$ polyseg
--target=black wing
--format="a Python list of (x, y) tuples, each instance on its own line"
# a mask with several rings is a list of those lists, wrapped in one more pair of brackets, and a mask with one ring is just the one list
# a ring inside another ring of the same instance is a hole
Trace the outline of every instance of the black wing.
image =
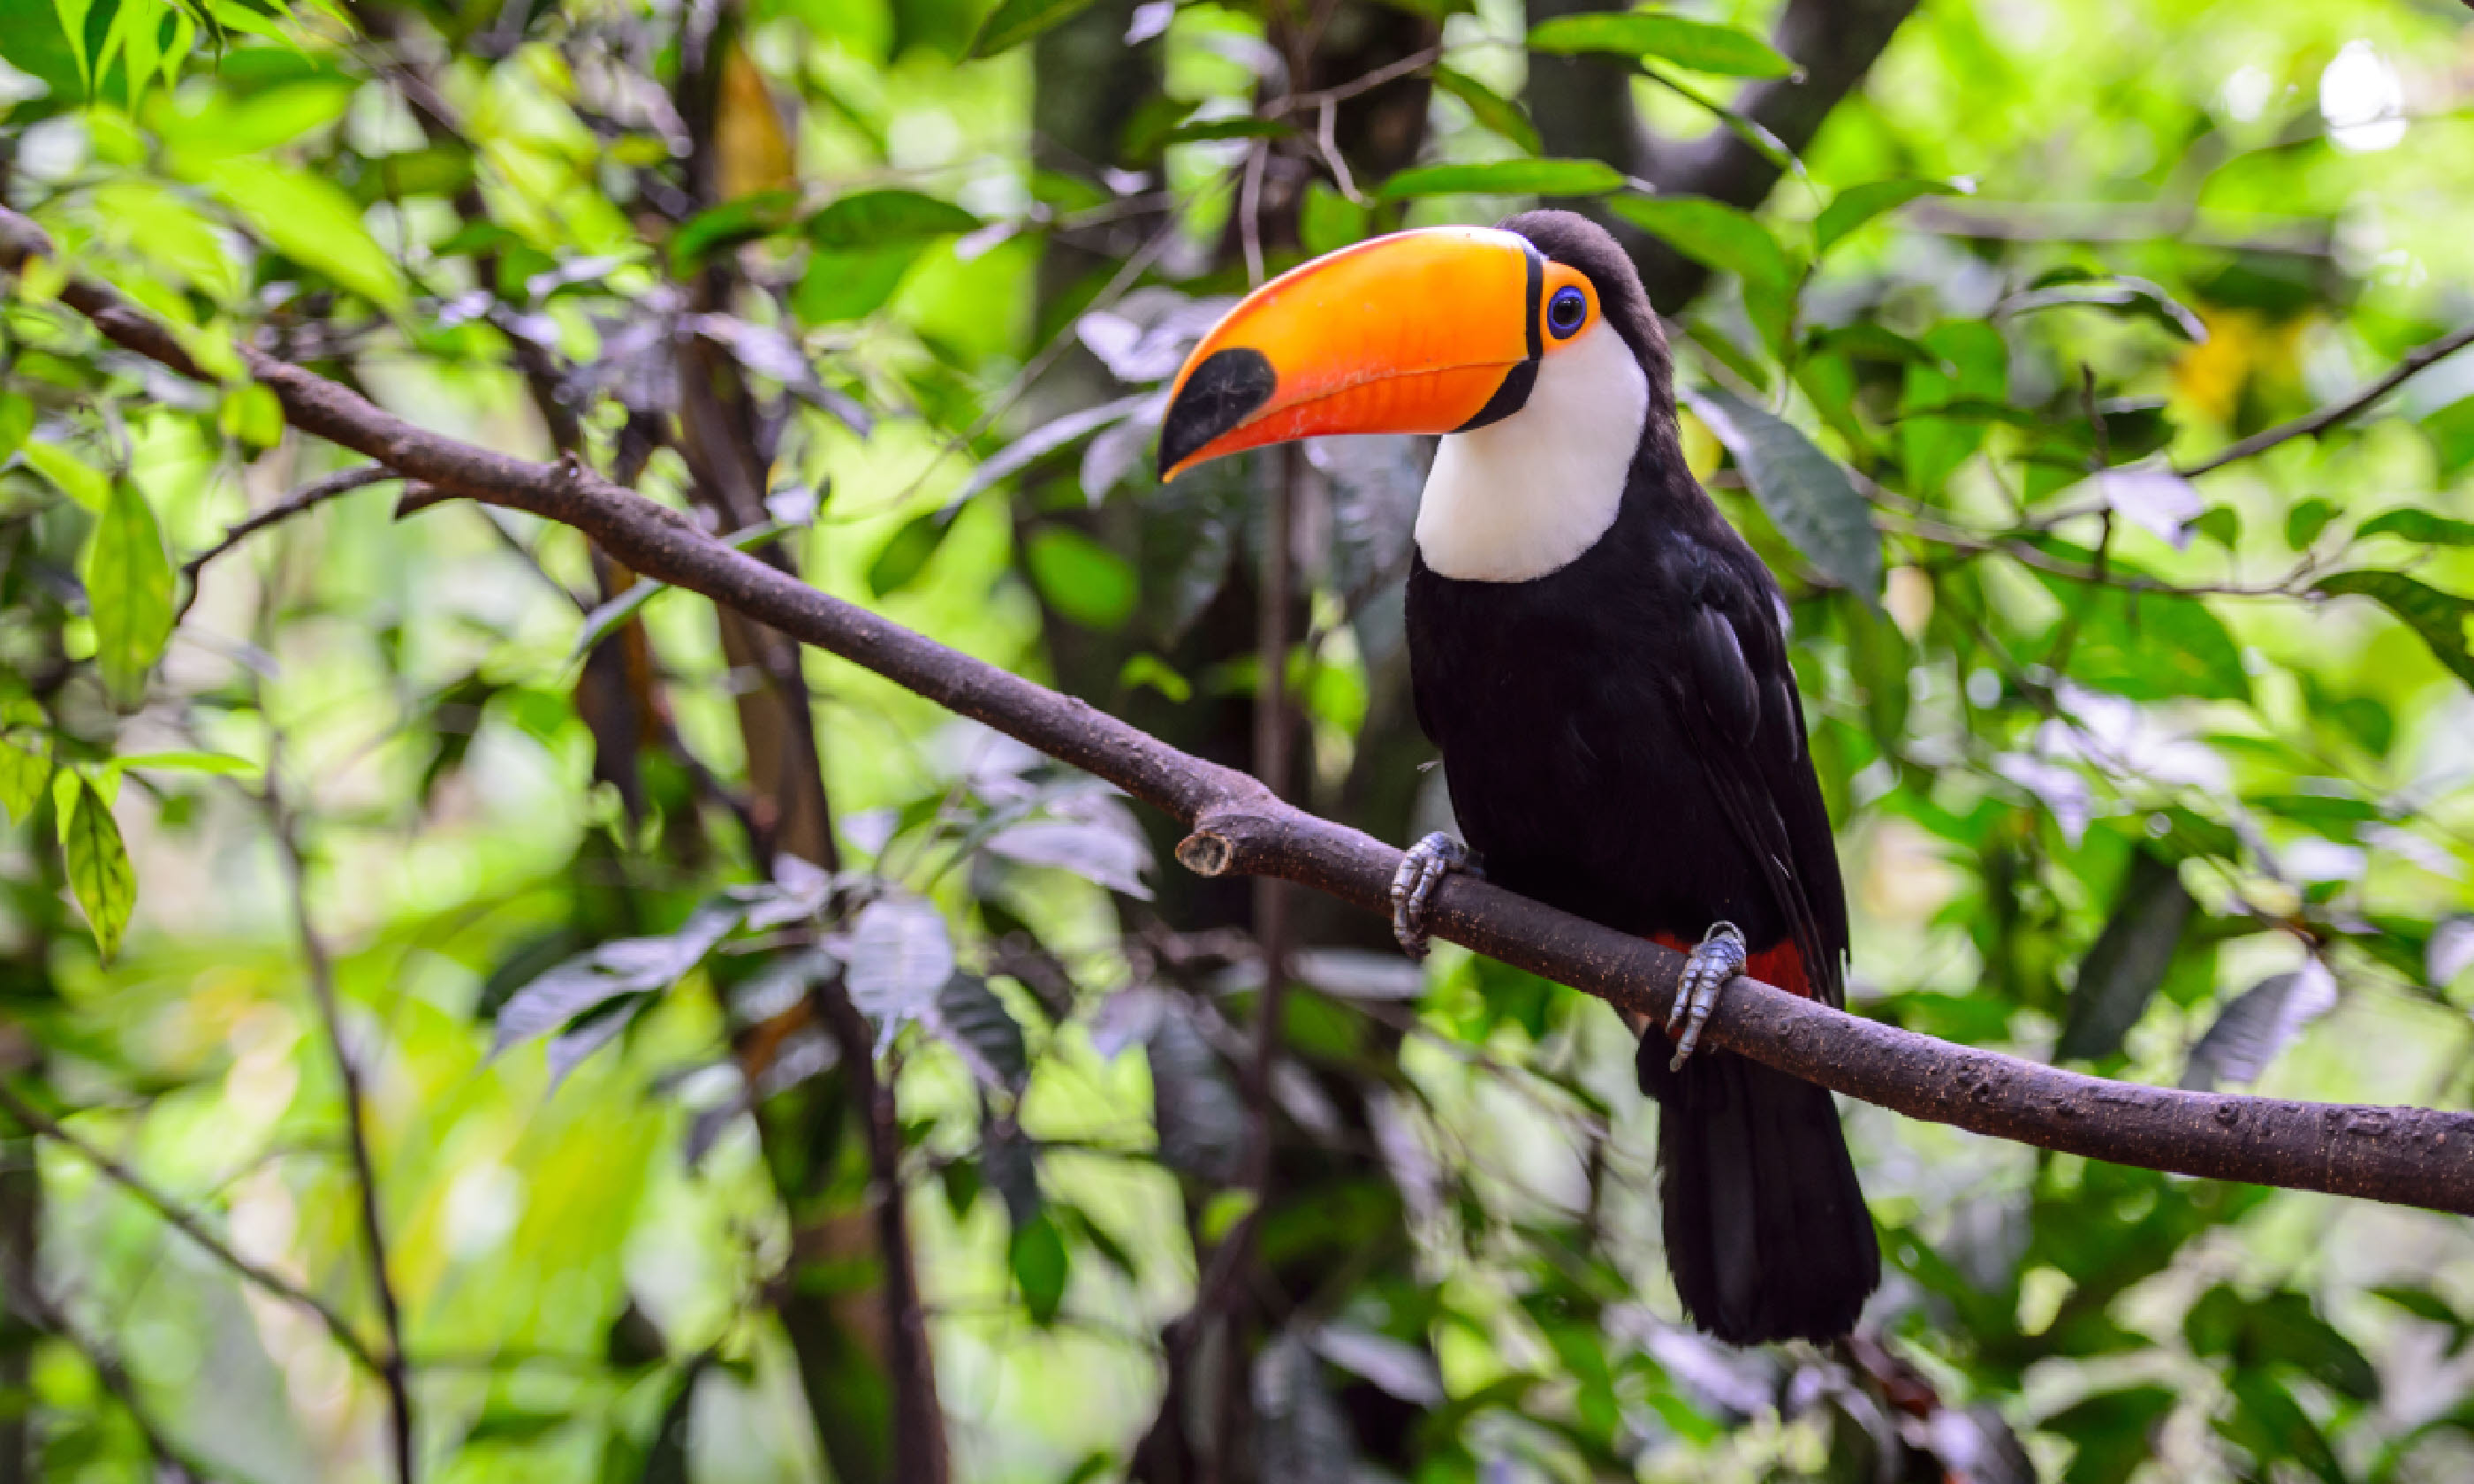
[(1706, 554), (1685, 639), (1697, 696), (1682, 706), (1710, 794), (1754, 856), (1789, 928), (1815, 992), (1825, 1002), (1842, 1006), (1849, 936), (1844, 893), (1828, 816), (1808, 752), (1805, 722), (1789, 666), (1776, 591), (1748, 550), (1734, 562), (1716, 553)]

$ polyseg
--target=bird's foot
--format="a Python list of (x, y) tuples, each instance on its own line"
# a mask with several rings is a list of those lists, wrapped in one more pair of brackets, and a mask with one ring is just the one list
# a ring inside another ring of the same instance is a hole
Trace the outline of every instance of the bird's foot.
[(1439, 831), (1427, 835), (1404, 852), (1390, 891), (1395, 937), (1408, 958), (1420, 962), (1428, 952), (1428, 935), (1422, 920), (1433, 894), (1447, 874), (1457, 871), (1483, 877), (1476, 856), (1465, 845)]
[(1721, 921), (1710, 925), (1702, 942), (1689, 952), (1666, 1023), (1667, 1034), (1674, 1035), (1682, 1027), (1669, 1070), (1679, 1070), (1696, 1048), (1705, 1024), (1718, 1003), (1726, 984), (1742, 972), (1748, 957), (1744, 937), (1733, 922)]

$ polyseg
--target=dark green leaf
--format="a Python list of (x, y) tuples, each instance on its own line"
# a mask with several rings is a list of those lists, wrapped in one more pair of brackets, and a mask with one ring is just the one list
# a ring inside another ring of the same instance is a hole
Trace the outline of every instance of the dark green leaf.
[(1956, 188), (1945, 182), (1917, 180), (1893, 180), (1863, 183), (1839, 192), (1814, 220), (1815, 253), (1820, 255), (1873, 219), (1921, 197), (1956, 195)]
[(1121, 555), (1074, 528), (1054, 523), (1038, 526), (1029, 536), (1024, 554), (1026, 565), (1044, 601), (1061, 616), (1082, 627), (1104, 632), (1120, 629), (1132, 614), (1139, 597), (1138, 577), (1132, 565)]
[(1051, 1213), (1043, 1209), (1013, 1230), (1008, 1250), (1008, 1264), (1025, 1305), (1034, 1323), (1044, 1328), (1054, 1322), (1060, 1308), (1070, 1270), (1070, 1256)]
[(2469, 686), (2474, 686), (2474, 654), (2468, 653), (2466, 622), (2474, 613), (2474, 602), (2435, 588), (2402, 573), (2360, 570), (2334, 573), (2316, 582), (2315, 591), (2334, 596), (2356, 595), (2369, 597), (2382, 604), (2421, 637), (2433, 656)]
[(2073, 1442), (2075, 1449), (2062, 1484), (2125, 1484), (2137, 1469), (2155, 1455), (2155, 1432), (2178, 1402), (2178, 1393), (2163, 1386), (2146, 1385), (2089, 1396), (2046, 1419), (2039, 1427)]
[(1384, 201), (1448, 194), (1564, 197), (1598, 195), (1620, 189), (1626, 181), (1622, 174), (1600, 160), (1561, 158), (1522, 158), (1486, 162), (1432, 165), (1402, 171), (1385, 181), (1377, 196)]
[(2231, 1417), (2218, 1423), (2218, 1431), (2249, 1452), (2259, 1466), (2258, 1476), (2268, 1476), (2272, 1465), (2290, 1460), (2304, 1466), (2327, 1484), (2349, 1484), (2345, 1472), (2323, 1433), (2295, 1400), (2281, 1380), (2264, 1372), (2238, 1369), (2228, 1380), (2235, 1401)]
[(1006, 51), (1058, 24), (1085, 8), (1091, 0), (1002, 0), (982, 26), (967, 54), (971, 58), (985, 58)]
[[(2034, 574), (2061, 605), (2073, 640), (2063, 667), (2071, 679), (2091, 687), (2138, 700), (2188, 699), (2248, 700), (2250, 677), (2230, 633), (2200, 597), (2129, 587), (2147, 575), (2118, 560), (2112, 563), (2112, 581), (2101, 586), (2041, 570)], [(2050, 541), (2041, 545), (2082, 565), (2093, 558), (2082, 549)]]
[(1159, 143), (1163, 146), (1235, 139), (1286, 137), (1295, 132), (1289, 126), (1277, 121), (1241, 115), (1195, 120), (1177, 126), (1160, 136)]
[(980, 219), (958, 205), (937, 198), (907, 190), (884, 189), (855, 193), (837, 200), (809, 218), (803, 231), (816, 247), (830, 251), (858, 251), (924, 243), (939, 237), (971, 232), (982, 225)]
[(1478, 125), (1533, 156), (1543, 148), (1536, 128), (1524, 109), (1468, 75), (1447, 66), (1438, 65), (1433, 72), (1434, 84), (1467, 107)]
[(1246, 1136), (1245, 1108), (1218, 1054), (1192, 1022), (1191, 1012), (1182, 1002), (1172, 1001), (1165, 1009), (1147, 1044), (1161, 1161), (1218, 1186), (1233, 1182), (1239, 1172)]
[(115, 955), (133, 907), (135, 885), (133, 868), (109, 807), (89, 784), (80, 778), (72, 783), (75, 799), (61, 830), (66, 872), (74, 897), (85, 913), (102, 957), (108, 961)]
[(811, 326), (837, 323), (866, 317), (882, 308), (891, 298), (920, 255), (913, 247), (897, 246), (872, 249), (813, 251), (791, 297), (791, 309), (802, 324)]
[(2474, 546), (2474, 523), (2455, 519), (2413, 509), (2396, 509), (2380, 514), (2364, 522), (2356, 531), (2357, 539), (2379, 536), (2390, 536), (2422, 545)]
[(784, 189), (758, 192), (709, 208), (689, 219), (670, 238), (668, 249), (673, 265), (683, 271), (691, 269), (722, 251), (780, 231), (788, 226), (797, 202), (793, 192)]
[(943, 512), (929, 512), (904, 524), (885, 541), (868, 566), (865, 579), (871, 596), (881, 599), (910, 585), (940, 546), (953, 524)]
[(1532, 28), (1528, 39), (1530, 50), (1562, 54), (1595, 52), (1661, 59), (1691, 70), (1728, 76), (1777, 78), (1796, 73), (1797, 67), (1759, 37), (1743, 31), (1659, 12), (1585, 12), (1553, 17)]
[(1029, 1073), (1029, 1057), (1022, 1029), (982, 977), (958, 972), (950, 977), (935, 997), (936, 1029), (962, 1050), (976, 1076), (995, 1084), (1019, 1089)]
[(2144, 850), (2134, 854), (2108, 922), (2082, 962), (2055, 1054), (2056, 1061), (2103, 1058), (2119, 1050), (2125, 1035), (2143, 1015), (2164, 979), (2195, 906), (2172, 863)]
[(151, 507), (132, 481), (115, 481), (90, 539), (83, 572), (95, 633), (95, 661), (114, 701), (127, 709), (143, 702), (149, 676), (172, 631), (176, 577)]
[[(1898, 433), (1909, 493), (1922, 497), (1937, 493), (1949, 477), (1983, 443), (1983, 419), (2008, 419), (2018, 414), (2007, 403), (2008, 350), (1998, 328), (1985, 321), (1946, 321), (1926, 332), (1921, 341), (1936, 357), (1932, 363), (1912, 363), (1906, 368)], [(1918, 415), (1928, 408), (1933, 416)]]
[(2190, 1051), (2182, 1087), (2209, 1090), (2222, 1082), (2249, 1086), (2294, 1037), (2312, 1021), (2334, 1006), (2337, 996), (2335, 981), (2326, 969), (2314, 961), (2304, 970), (2271, 975), (2231, 1001)]
[(1738, 274), (1750, 284), (1760, 284), (1782, 292), (1793, 286), (1794, 267), (1768, 229), (1747, 213), (1719, 202), (1697, 196), (1641, 196), (1625, 193), (1608, 203), (1615, 213), (1666, 242), (1677, 251), (1718, 272)]
[(1878, 600), (1882, 579), (1881, 552), (1867, 503), (1839, 465), (1792, 425), (1728, 390), (1715, 386), (1681, 390), (1693, 410), (1730, 450), (1762, 508), (1785, 538), (1827, 577), (1871, 603)]

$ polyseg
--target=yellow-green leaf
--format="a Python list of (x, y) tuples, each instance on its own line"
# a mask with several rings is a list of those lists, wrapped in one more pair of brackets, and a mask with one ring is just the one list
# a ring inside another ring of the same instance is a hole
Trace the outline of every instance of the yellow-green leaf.
[(73, 895), (85, 915), (103, 959), (109, 960), (116, 953), (133, 906), (135, 888), (133, 872), (114, 818), (98, 794), (81, 780), (74, 788), (75, 800), (66, 817), (62, 839), (66, 869)]
[(1827, 252), (1833, 245), (1878, 216), (1927, 195), (1945, 196), (1957, 194), (1956, 188), (1944, 182), (1920, 180), (1892, 180), (1863, 183), (1839, 192), (1814, 220), (1815, 253)]
[(172, 630), (175, 575), (154, 513), (132, 482), (115, 482), (89, 542), (83, 573), (96, 642), (96, 660), (108, 689), (119, 705), (132, 708), (143, 700), (147, 679)]
[(103, 510), (108, 497), (111, 483), (107, 476), (60, 444), (39, 441), (25, 444), (22, 450), (27, 463), (72, 499), (91, 510)]
[(1072, 527), (1052, 524), (1039, 526), (1031, 533), (1025, 551), (1026, 563), (1040, 593), (1059, 614), (1082, 627), (1104, 631), (1119, 629), (1132, 615), (1139, 593), (1138, 578), (1132, 565), (1117, 553)]
[(1433, 71), (1434, 85), (1457, 99), (1470, 110), (1477, 124), (1531, 155), (1538, 155), (1543, 146), (1534, 124), (1522, 108), (1468, 75), (1440, 64)]
[(400, 307), (405, 299), (404, 283), (394, 263), (369, 234), (352, 199), (339, 187), (323, 179), (264, 159), (235, 156), (216, 161), (204, 171), (205, 181), (270, 244), (297, 262), (322, 273), (336, 283), (390, 309)]
[(18, 733), (0, 735), (0, 807), (12, 822), (22, 825), (31, 817), (50, 775), (49, 739), (40, 733)]
[(29, 397), (17, 393), (0, 393), (0, 462), (4, 462), (23, 446), (31, 433), (36, 410)]

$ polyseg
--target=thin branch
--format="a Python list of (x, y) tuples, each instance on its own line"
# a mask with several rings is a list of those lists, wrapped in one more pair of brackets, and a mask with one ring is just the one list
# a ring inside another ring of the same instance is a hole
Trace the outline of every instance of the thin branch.
[(276, 790), (277, 759), (270, 756), (266, 799), (274, 835), (286, 869), (296, 925), (311, 990), (340, 1083), (366, 1258), (383, 1327), (386, 1348), (376, 1355), (376, 1370), (388, 1397), (389, 1442), (397, 1484), (412, 1484), (414, 1477), (414, 1418), (404, 1353), (400, 1307), (389, 1271), (376, 1172), (370, 1145), (361, 1072), (346, 1042), (330, 951), (316, 930), (308, 906), (306, 867), (294, 820)]
[(381, 1370), (377, 1356), (348, 1321), (331, 1306), (278, 1272), (252, 1261), (212, 1233), (192, 1213), (127, 1165), (33, 1107), (4, 1084), (0, 1084), (0, 1111), (35, 1133), (75, 1152), (104, 1177), (133, 1195), (169, 1225), (242, 1279), (314, 1316), (340, 1349), (373, 1376)]
[(1428, 67), (1442, 59), (1443, 48), (1438, 44), (1428, 46), (1345, 83), (1321, 90), (1284, 96), (1266, 105), (1257, 116), (1275, 118), (1293, 110), (1345, 101)]
[(2183, 478), (2193, 478), (2300, 437), (2316, 435), (2354, 418), (2421, 371), (2474, 342), (2474, 324), (2470, 324), (2414, 349), (2385, 375), (2352, 396), (2244, 439), (2202, 460), (2175, 470)]
[[(277, 393), (290, 422), (449, 491), (576, 527), (641, 574), (676, 585), (848, 660), (1113, 784), (1179, 820), (1191, 832), (1176, 857), (1199, 874), (1276, 875), (1384, 914), (1397, 850), (1283, 802), (1246, 774), (1189, 755), (1105, 713), (918, 634), (726, 547), (677, 514), (575, 466), (530, 462), (422, 429), (329, 380), (245, 345), (239, 349), (252, 375)], [(2307, 1102), (2147, 1087), (2083, 1075), (1892, 1028), (1748, 979), (1735, 981), (1707, 1028), (1710, 1041), (1842, 1093), (1923, 1119), (2066, 1153), (2190, 1175), (2310, 1189), (2474, 1215), (2474, 1113)], [(1684, 955), (1457, 874), (1439, 890), (1428, 920), (1435, 935), (1605, 1000), (1619, 1010), (1663, 1017), (1674, 993)], [(165, 328), (92, 279), (70, 276), (58, 297), (123, 347), (207, 380)], [(0, 208), (0, 269), (52, 251), (38, 227)]]
[(376, 484), (401, 477), (382, 464), (367, 464), (332, 472), (305, 486), (230, 527), (219, 540), (182, 564), (182, 573), (188, 582), (188, 589), (176, 615), (176, 623), (197, 600), (199, 577), (204, 567), (258, 531), (289, 519), (337, 496)]

